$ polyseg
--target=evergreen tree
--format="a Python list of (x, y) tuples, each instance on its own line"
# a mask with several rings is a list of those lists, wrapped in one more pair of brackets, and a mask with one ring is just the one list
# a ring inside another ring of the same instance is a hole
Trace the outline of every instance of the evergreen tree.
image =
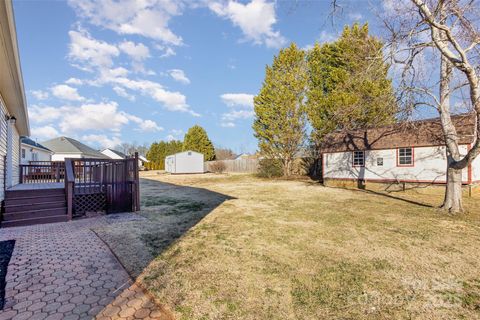
[(164, 170), (165, 168), (165, 157), (169, 155), (177, 153), (182, 151), (182, 142), (174, 140), (169, 142), (162, 141), (153, 143), (150, 147), (146, 155), (147, 159), (151, 162), (147, 165), (149, 169)]
[(352, 27), (346, 26), (341, 36), (337, 41), (321, 45), (317, 43), (307, 56), (308, 75), (307, 104), (308, 116), (313, 129), (312, 135), (314, 142), (319, 142), (325, 134), (338, 129), (355, 129), (367, 126), (388, 124), (394, 122), (397, 110), (391, 80), (387, 78), (389, 65), (384, 62), (383, 55), (383, 45), (380, 40), (370, 35), (368, 31), (368, 24), (361, 26), (355, 23)]
[(195, 125), (189, 129), (185, 135), (183, 145), (183, 151), (190, 150), (194, 151), (204, 154), (204, 161), (210, 161), (215, 159), (215, 151), (214, 147), (205, 130), (201, 126)]
[(255, 120), (253, 126), (255, 136), (258, 140), (260, 152), (268, 158), (282, 161), (284, 175), (289, 176), (292, 171), (292, 162), (304, 144), (306, 120), (305, 109), (305, 89), (307, 82), (307, 77), (305, 63), (305, 52), (292, 43), (289, 47), (281, 50), (278, 55), (274, 57), (273, 64), (266, 67), (266, 75), (260, 92), (254, 99)]

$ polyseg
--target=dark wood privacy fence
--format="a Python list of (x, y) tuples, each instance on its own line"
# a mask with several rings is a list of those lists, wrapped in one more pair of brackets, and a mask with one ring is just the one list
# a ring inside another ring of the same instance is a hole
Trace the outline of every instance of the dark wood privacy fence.
[(59, 182), (63, 182), (65, 174), (65, 163), (62, 161), (32, 161), (27, 165), (20, 165), (20, 183), (40, 183)]
[(78, 216), (90, 211), (105, 211), (108, 213), (137, 211), (140, 209), (139, 190), (138, 155), (136, 153), (135, 157), (120, 160), (108, 159), (65, 159), (65, 184), (68, 212), (69, 216)]

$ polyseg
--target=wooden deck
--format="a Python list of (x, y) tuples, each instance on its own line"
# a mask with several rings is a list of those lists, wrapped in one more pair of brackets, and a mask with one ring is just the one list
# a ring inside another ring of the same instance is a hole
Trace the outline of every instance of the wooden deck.
[(7, 189), (9, 191), (30, 190), (36, 190), (55, 189), (64, 189), (66, 184), (62, 183), (50, 182), (48, 183), (21, 183)]

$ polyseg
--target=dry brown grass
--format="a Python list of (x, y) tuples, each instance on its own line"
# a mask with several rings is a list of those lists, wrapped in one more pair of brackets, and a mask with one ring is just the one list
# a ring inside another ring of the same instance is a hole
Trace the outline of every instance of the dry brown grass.
[[(135, 251), (144, 246), (154, 260), (145, 266), (138, 280), (181, 319), (432, 319), (480, 318), (480, 209), (480, 196), (466, 199), (467, 215), (448, 216), (433, 208), (410, 202), (439, 205), (443, 191), (437, 188), (418, 189), (381, 195), (379, 189), (374, 192), (326, 188), (311, 181), (268, 181), (245, 175), (205, 175), (171, 176), (148, 172), (142, 185), (143, 200), (151, 203), (141, 213), (150, 220), (142, 225), (131, 224), (116, 233), (137, 241), (136, 250), (114, 249), (120, 258), (135, 266)], [(176, 214), (169, 213), (181, 203), (186, 209)], [(177, 227), (172, 237), (175, 241), (167, 240), (170, 227)], [(150, 241), (138, 240), (140, 234), (148, 234)], [(103, 230), (107, 236), (115, 231)]]

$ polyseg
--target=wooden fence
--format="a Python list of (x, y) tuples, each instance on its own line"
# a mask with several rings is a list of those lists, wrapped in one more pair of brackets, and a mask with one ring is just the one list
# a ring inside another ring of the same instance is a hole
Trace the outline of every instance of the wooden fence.
[(220, 162), (225, 165), (225, 172), (251, 173), (257, 173), (258, 171), (259, 159), (236, 159), (234, 160), (227, 160), (209, 161), (205, 162), (205, 171), (210, 172), (214, 172), (214, 166)]

